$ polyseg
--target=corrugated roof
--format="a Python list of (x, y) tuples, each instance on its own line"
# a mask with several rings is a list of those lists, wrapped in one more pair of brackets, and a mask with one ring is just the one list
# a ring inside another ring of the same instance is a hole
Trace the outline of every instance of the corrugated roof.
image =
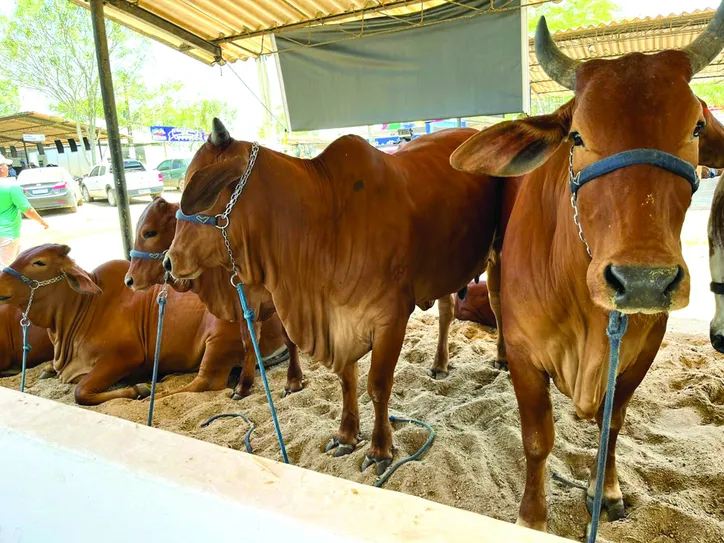
[[(586, 60), (594, 58), (613, 58), (634, 52), (652, 53), (668, 49), (680, 49), (693, 41), (713, 18), (715, 10), (708, 9), (675, 15), (661, 16), (618, 21), (607, 24), (557, 32), (553, 34), (553, 38), (562, 51), (571, 57), (580, 60)], [(539, 65), (535, 56), (533, 39), (530, 39), (529, 57), (531, 90), (538, 95), (566, 91), (547, 76)], [(695, 79), (724, 77), (724, 52), (722, 52), (711, 65), (698, 74)]]
[[(75, 122), (34, 112), (24, 112), (8, 116), (0, 117), (0, 146), (23, 144), (23, 134), (42, 134), (46, 136), (43, 145), (53, 145), (55, 139), (66, 140), (73, 138), (79, 145), (83, 145), (78, 140)], [(98, 128), (101, 140), (107, 140), (107, 131)], [(88, 126), (81, 123), (83, 135), (87, 134)]]
[[(105, 0), (105, 16), (138, 32), (209, 64), (220, 61), (231, 62), (254, 57), (271, 52), (272, 42), (270, 35), (289, 29), (330, 22), (340, 22), (383, 15), (397, 16), (414, 13), (445, 3), (449, 0), (132, 0)], [(88, 0), (69, 0), (77, 5), (88, 8)]]

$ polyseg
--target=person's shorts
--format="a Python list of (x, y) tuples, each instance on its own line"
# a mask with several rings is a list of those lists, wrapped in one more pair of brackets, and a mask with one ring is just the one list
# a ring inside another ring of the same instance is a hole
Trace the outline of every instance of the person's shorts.
[(0, 237), (0, 266), (5, 267), (9, 266), (17, 258), (19, 251), (19, 239), (6, 238)]

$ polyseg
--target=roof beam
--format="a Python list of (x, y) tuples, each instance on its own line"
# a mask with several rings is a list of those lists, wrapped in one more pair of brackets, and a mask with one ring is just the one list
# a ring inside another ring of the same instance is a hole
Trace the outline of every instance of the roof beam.
[[(126, 0), (104, 0), (105, 4), (121, 12), (126, 15), (153, 26), (177, 38), (187, 46), (202, 50), (214, 56), (217, 61), (223, 60), (221, 47), (198, 36), (173, 23), (154, 14)], [(87, 6), (89, 0), (83, 0)]]

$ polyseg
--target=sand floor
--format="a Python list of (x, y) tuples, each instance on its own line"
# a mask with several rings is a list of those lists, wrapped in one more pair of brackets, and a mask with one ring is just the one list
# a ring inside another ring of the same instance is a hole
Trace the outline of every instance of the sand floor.
[[(705, 337), (669, 333), (653, 367), (631, 402), (625, 426), (618, 441), (618, 467), (629, 518), (615, 523), (602, 523), (601, 540), (637, 543), (692, 542), (724, 542), (724, 357), (714, 352)], [(437, 316), (434, 312), (413, 314), (397, 369), (391, 402), (391, 413), (422, 419), (434, 427), (438, 438), (421, 461), (404, 464), (384, 487), (513, 522), (524, 485), (524, 460), (516, 402), (509, 374), (493, 369), (495, 332), (474, 324), (454, 321), (450, 341), (452, 371), (448, 379), (434, 382), (425, 374), (433, 359), (437, 337)], [(373, 469), (359, 473), (367, 445), (365, 440), (350, 457), (334, 458), (322, 450), (336, 429), (341, 411), (341, 389), (334, 374), (303, 356), (306, 385), (305, 390), (281, 400), (287, 365), (271, 369), (269, 376), (291, 463), (299, 466), (367, 484), (374, 483)], [(199, 423), (220, 412), (245, 412), (258, 426), (251, 439), (255, 454), (280, 460), (279, 452), (260, 380), (256, 381), (252, 396), (237, 402), (229, 400), (229, 391), (175, 395), (156, 402), (155, 427), (241, 450), (247, 425), (239, 419), (223, 419), (201, 430)], [(576, 420), (570, 401), (556, 391), (554, 395), (556, 442), (548, 468), (572, 479), (587, 480), (599, 437), (594, 423)], [(588, 518), (582, 492), (549, 480), (550, 532), (580, 541)], [(73, 385), (63, 385), (56, 379), (38, 381), (43, 365), (28, 372), (29, 393), (72, 405)], [(397, 424), (394, 430), (395, 458), (412, 454), (426, 441), (426, 430), (410, 424)], [(114, 400), (91, 409), (145, 424), (147, 401)], [(369, 354), (360, 363), (359, 395), (362, 438), (369, 440), (373, 422), (373, 409), (366, 388)], [(168, 377), (160, 386), (176, 388), (192, 380), (191, 374)], [(19, 377), (0, 379), (0, 385), (18, 389)]]

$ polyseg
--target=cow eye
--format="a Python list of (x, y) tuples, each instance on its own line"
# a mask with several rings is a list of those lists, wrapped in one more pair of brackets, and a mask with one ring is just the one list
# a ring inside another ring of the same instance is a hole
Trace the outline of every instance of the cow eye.
[(38, 261), (33, 262), (33, 266), (45, 267), (47, 265), (42, 261), (38, 260)]
[(693, 137), (699, 137), (700, 133), (704, 129), (706, 125), (705, 121), (701, 120), (697, 122), (695, 129), (693, 133)]
[(147, 231), (143, 233), (143, 238), (146, 239), (152, 238), (156, 236), (157, 236), (157, 232), (153, 231)]
[(573, 131), (569, 134), (569, 138), (574, 144), (574, 146), (583, 146), (584, 144), (583, 140), (578, 132)]

